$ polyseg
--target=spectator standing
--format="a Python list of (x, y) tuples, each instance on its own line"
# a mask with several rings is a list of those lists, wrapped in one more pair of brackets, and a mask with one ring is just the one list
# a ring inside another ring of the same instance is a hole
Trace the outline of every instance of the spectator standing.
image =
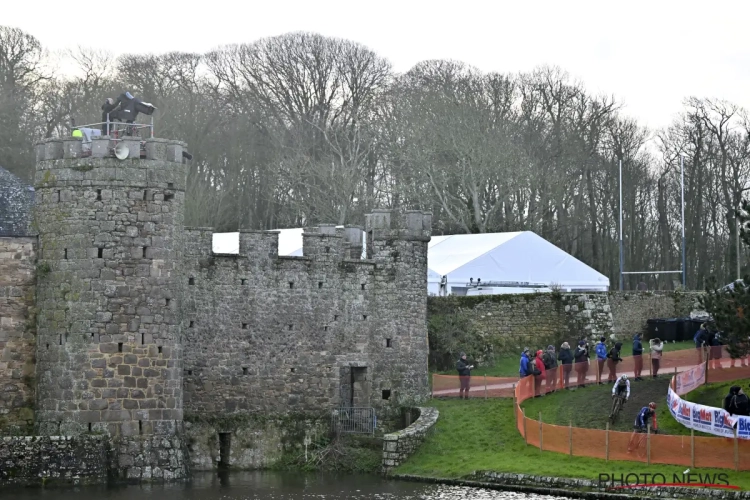
[(616, 367), (617, 363), (621, 362), (620, 351), (622, 346), (622, 342), (616, 342), (614, 347), (607, 353), (607, 365), (609, 370), (608, 379), (608, 383), (614, 383), (617, 379), (616, 371)]
[(723, 344), (722, 337), (720, 332), (713, 332), (709, 334), (711, 367), (713, 369), (719, 369), (723, 368), (720, 361), (722, 357), (723, 353)]
[(522, 352), (520, 360), (519, 377), (522, 379), (527, 376), (532, 374), (532, 370), (530, 369), (529, 348), (525, 347)]
[(462, 399), (469, 399), (471, 370), (475, 367), (468, 363), (465, 352), (460, 352), (460, 358), (457, 362), (456, 367), (458, 372), (460, 383), (459, 397)]
[(545, 378), (545, 368), (542, 357), (543, 357), (543, 352), (541, 349), (536, 352), (536, 355), (534, 359), (535, 365), (539, 373), (534, 375), (535, 381), (535, 396), (543, 396), (541, 389), (542, 382)]
[(732, 386), (729, 391), (729, 393), (724, 400), (723, 409), (731, 415), (746, 416), (750, 416), (750, 401), (747, 395), (745, 395), (740, 386)]
[(604, 383), (601, 381), (602, 373), (603, 375), (604, 364), (607, 358), (607, 348), (605, 342), (606, 338), (601, 336), (600, 342), (596, 344), (595, 349), (596, 356), (597, 360), (597, 381), (599, 384)]
[(694, 341), (696, 348), (697, 355), (699, 364), (704, 361), (703, 357), (703, 353), (704, 347), (708, 346), (709, 336), (706, 323), (703, 323), (698, 330), (694, 336)]
[(663, 344), (661, 340), (657, 337), (658, 338), (650, 339), (649, 344), (651, 353), (652, 375), (653, 378), (657, 378), (658, 373), (661, 359), (663, 351)]
[(569, 387), (569, 382), (570, 374), (572, 370), (573, 366), (573, 353), (572, 353), (568, 342), (564, 342), (561, 346), (558, 358), (562, 365), (563, 375), (563, 387), (567, 390)]
[(634, 381), (642, 381), (641, 374), (643, 366), (643, 348), (640, 334), (636, 333), (633, 338), (633, 347), (632, 349), (634, 361)]
[(546, 386), (547, 392), (555, 392), (557, 380), (559, 378), (558, 369), (558, 361), (554, 346), (549, 344), (546, 351), (543, 355), (543, 362), (545, 367), (546, 381)]
[(574, 354), (575, 365), (575, 369), (577, 373), (577, 386), (584, 388), (585, 386), (585, 380), (589, 365), (589, 354), (588, 347), (585, 340), (580, 340)]

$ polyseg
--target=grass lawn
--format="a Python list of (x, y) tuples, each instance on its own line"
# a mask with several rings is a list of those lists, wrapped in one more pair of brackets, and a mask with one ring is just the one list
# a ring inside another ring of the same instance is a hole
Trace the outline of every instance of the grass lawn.
[[(520, 363), (520, 353), (500, 357), (494, 365), (486, 366), (479, 366), (471, 372), (473, 376), (517, 377)], [(694, 349), (695, 347), (692, 341), (688, 342), (684, 342), (664, 343), (664, 352), (674, 351), (688, 349)], [(632, 341), (622, 343), (621, 357), (632, 356)], [(442, 371), (436, 373), (446, 375), (457, 375), (456, 369)], [(643, 342), (647, 352), (648, 342)]]
[[(671, 475), (675, 473), (679, 475), (685, 470), (684, 466), (655, 465), (649, 466), (643, 463), (601, 460), (583, 457), (573, 457), (552, 452), (541, 452), (533, 446), (527, 446), (515, 426), (512, 399), (497, 399), (443, 400), (433, 399), (429, 405), (439, 408), (440, 415), (434, 431), (416, 453), (397, 469), (395, 473), (447, 478), (460, 478), (471, 474), (475, 471), (489, 471), (597, 480), (599, 473), (659, 473)], [(730, 483), (750, 490), (750, 474), (723, 469), (701, 469), (699, 473), (727, 473)]]

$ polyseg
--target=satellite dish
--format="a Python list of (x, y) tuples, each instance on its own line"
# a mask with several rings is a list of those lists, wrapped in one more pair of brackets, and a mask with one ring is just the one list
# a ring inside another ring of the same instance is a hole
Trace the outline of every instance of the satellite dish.
[(120, 142), (115, 148), (114, 152), (117, 159), (122, 160), (128, 158), (129, 154), (129, 149), (124, 143)]

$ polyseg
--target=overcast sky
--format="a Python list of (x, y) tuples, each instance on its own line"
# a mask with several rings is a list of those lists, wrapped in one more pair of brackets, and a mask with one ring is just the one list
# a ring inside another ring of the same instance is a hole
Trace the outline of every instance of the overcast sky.
[[(79, 45), (102, 48), (117, 54), (125, 52), (206, 51), (223, 44), (251, 42), (259, 38), (300, 30), (359, 41), (390, 60), (397, 71), (405, 71), (421, 60), (437, 58), (459, 59), (486, 71), (511, 72), (528, 71), (541, 64), (558, 65), (585, 84), (590, 91), (614, 94), (625, 106), (626, 113), (653, 128), (670, 124), (686, 96), (722, 98), (750, 108), (750, 51), (747, 33), (750, 20), (750, 1), (632, 1), (626, 2), (560, 0), (554, 1), (449, 1), (381, 0), (377, 1), (291, 0), (257, 2), (216, 0), (153, 0), (149, 2), (98, 1), (70, 2), (44, 0), (13, 2), (6, 0), (0, 9), (0, 24), (18, 27), (36, 36), (48, 49), (66, 49)], [(142, 11), (127, 12), (129, 6), (144, 6)]]

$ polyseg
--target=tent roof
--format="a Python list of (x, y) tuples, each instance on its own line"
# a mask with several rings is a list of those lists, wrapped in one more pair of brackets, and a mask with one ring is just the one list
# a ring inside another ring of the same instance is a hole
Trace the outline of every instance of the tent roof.
[(434, 275), (448, 275), (448, 283), (468, 283), (470, 278), (481, 278), (482, 282), (499, 281), (511, 281), (572, 287), (609, 286), (609, 278), (532, 232), (522, 232), (471, 234), (432, 237), (428, 253), (428, 281), (434, 281)]

